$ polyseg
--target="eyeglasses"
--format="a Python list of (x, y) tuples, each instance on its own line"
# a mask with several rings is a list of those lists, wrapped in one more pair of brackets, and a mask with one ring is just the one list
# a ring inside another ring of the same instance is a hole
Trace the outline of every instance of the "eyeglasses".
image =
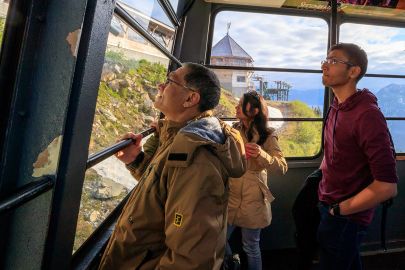
[(165, 86), (170, 83), (173, 83), (184, 88), (189, 90), (193, 92), (198, 92), (198, 91), (194, 89), (184, 85), (171, 79), (168, 77), (167, 77), (165, 82), (163, 83)]
[(332, 65), (337, 65), (335, 64), (339, 63), (345, 64), (351, 67), (356, 65), (352, 63), (351, 62), (338, 59), (334, 58), (329, 58), (331, 59), (326, 59), (322, 61), (321, 60), (321, 65), (327, 64)]

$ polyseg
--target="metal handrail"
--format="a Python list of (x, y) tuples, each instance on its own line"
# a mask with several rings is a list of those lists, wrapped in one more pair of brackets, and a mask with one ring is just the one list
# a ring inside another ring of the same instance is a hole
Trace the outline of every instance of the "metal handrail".
[[(287, 118), (275, 118), (271, 117), (266, 120), (271, 121), (290, 121), (295, 122), (293, 121), (301, 122), (310, 121), (319, 122), (323, 121), (323, 118)], [(221, 117), (220, 119), (223, 121), (240, 121), (235, 117)]]
[[(133, 139), (127, 139), (119, 142), (109, 147), (89, 156), (89, 157), (86, 164), (86, 169), (88, 169), (99, 163), (104, 160), (113, 155), (119, 151), (123, 149), (132, 143), (133, 143)], [(140, 133), (142, 137), (143, 138), (155, 132), (155, 128), (151, 128), (147, 130)]]
[(166, 56), (170, 59), (175, 62), (180, 66), (183, 64), (175, 57), (163, 46), (139, 24), (139, 22), (134, 19), (119, 3), (116, 3), (116, 6), (114, 11), (117, 16), (118, 16), (137, 31), (142, 36), (156, 47)]
[(19, 206), (28, 202), (49, 190), (53, 188), (54, 184), (54, 179), (50, 176), (45, 176), (37, 181), (32, 182), (25, 185), (20, 188), (11, 195), (5, 198), (0, 201), (0, 214), (13, 210), (19, 207)]

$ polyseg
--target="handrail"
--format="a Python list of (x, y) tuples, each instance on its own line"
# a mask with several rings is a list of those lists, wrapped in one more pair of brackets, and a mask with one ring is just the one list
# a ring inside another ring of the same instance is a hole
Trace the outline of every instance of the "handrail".
[[(90, 155), (87, 161), (86, 169), (88, 169), (99, 163), (109, 157), (126, 147), (132, 143), (132, 139), (128, 139), (119, 142), (97, 153)], [(296, 122), (319, 122), (323, 121), (323, 118), (294, 118), (288, 117), (290, 118), (268, 118), (269, 121), (275, 121)], [(152, 128), (140, 133), (143, 138), (153, 133), (155, 130)], [(239, 121), (234, 117), (221, 117), (220, 119), (224, 121)], [(386, 120), (405, 120), (405, 117), (386, 117)]]
[[(323, 118), (275, 118), (271, 117), (266, 120), (271, 121), (295, 121), (299, 122), (306, 121), (313, 121), (318, 122), (323, 121)], [(220, 119), (223, 121), (240, 121), (235, 117), (221, 117)]]
[(37, 181), (32, 182), (25, 185), (20, 188), (11, 195), (5, 198), (0, 201), (0, 215), (11, 210), (13, 210), (23, 204), (28, 202), (49, 190), (53, 188), (54, 184), (54, 179), (49, 176), (45, 176)]
[[(132, 143), (132, 139), (127, 139), (119, 142), (109, 147), (89, 156), (89, 157), (86, 164), (86, 169), (88, 169), (99, 163), (104, 160), (126, 147)], [(155, 131), (154, 127), (140, 133), (141, 134), (143, 138), (153, 133)]]
[(160, 50), (160, 51), (170, 59), (175, 62), (180, 66), (183, 64), (175, 57), (163, 46), (152, 36), (139, 24), (139, 22), (134, 19), (119, 3), (116, 3), (116, 6), (114, 11), (116, 15), (117, 15), (132, 27), (141, 35), (147, 40)]

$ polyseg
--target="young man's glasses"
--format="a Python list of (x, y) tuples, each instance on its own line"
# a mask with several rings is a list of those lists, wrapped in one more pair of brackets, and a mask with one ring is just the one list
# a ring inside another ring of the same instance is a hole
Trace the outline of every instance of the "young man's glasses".
[(165, 86), (170, 83), (173, 83), (184, 88), (189, 90), (193, 92), (198, 92), (198, 91), (194, 89), (184, 85), (171, 79), (168, 76), (166, 80), (164, 83)]
[(339, 63), (345, 64), (351, 67), (356, 65), (354, 65), (354, 64), (348, 61), (346, 61), (334, 58), (329, 58), (331, 59), (326, 59), (322, 61), (321, 60), (321, 65), (327, 64), (330, 65), (337, 65), (335, 64)]

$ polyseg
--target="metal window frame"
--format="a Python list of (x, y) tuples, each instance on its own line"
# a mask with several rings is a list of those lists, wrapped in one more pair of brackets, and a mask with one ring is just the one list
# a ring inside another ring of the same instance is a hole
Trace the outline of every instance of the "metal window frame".
[(114, 12), (115, 14), (131, 27), (134, 29), (142, 36), (153, 45), (159, 49), (163, 54), (178, 65), (181, 66), (182, 64), (176, 57), (163, 46), (151, 35), (147, 32), (147, 30), (142, 27), (137, 20), (132, 17), (119, 3), (117, 3)]
[(177, 27), (180, 25), (180, 21), (170, 2), (167, 0), (158, 0), (158, 2), (163, 9), (165, 13), (168, 17), (173, 25), (176, 27)]
[[(273, 8), (251, 7), (236, 5), (214, 4), (211, 14), (212, 18), (210, 23), (209, 30), (207, 49), (205, 60), (206, 63), (210, 63), (210, 59), (213, 42), (214, 29), (216, 16), (221, 12), (225, 11), (244, 12), (281, 15), (315, 18), (321, 19), (325, 21), (330, 32), (327, 43), (329, 49), (332, 37), (335, 36), (334, 31), (331, 30), (331, 26), (333, 22), (331, 18), (331, 12), (311, 10), (300, 10), (289, 8)], [(262, 67), (223, 66), (207, 64), (205, 65), (212, 69), (226, 69), (239, 70), (260, 71), (283, 72), (307, 73), (312, 74), (322, 74), (321, 70), (308, 69), (288, 68)], [(329, 89), (325, 87), (323, 110), (323, 118), (279, 118), (283, 121), (293, 122), (317, 121), (322, 122), (326, 114), (328, 102), (325, 101), (331, 100)], [(295, 157), (286, 157), (287, 160), (301, 161), (308, 160), (315, 160), (320, 158), (323, 152), (323, 145), (321, 142), (319, 152), (313, 156)], [(271, 118), (272, 121), (277, 121), (278, 118)]]

